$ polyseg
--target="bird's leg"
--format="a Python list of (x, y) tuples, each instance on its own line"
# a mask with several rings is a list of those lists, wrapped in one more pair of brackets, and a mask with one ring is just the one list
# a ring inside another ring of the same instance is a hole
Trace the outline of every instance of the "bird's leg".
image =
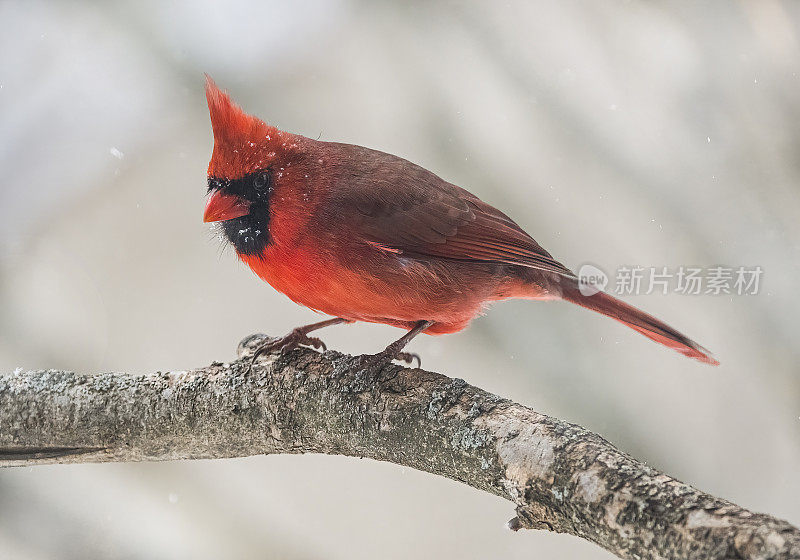
[(379, 369), (388, 363), (395, 359), (403, 361), (409, 364), (411, 364), (415, 358), (420, 366), (422, 364), (418, 354), (403, 352), (405, 347), (413, 338), (433, 325), (433, 321), (422, 320), (416, 323), (415, 326), (400, 338), (387, 346), (383, 351), (368, 358), (367, 365), (368, 369)]
[(302, 345), (310, 346), (318, 349), (327, 350), (326, 346), (318, 337), (309, 337), (307, 333), (326, 327), (338, 324), (351, 322), (350, 320), (338, 317), (295, 328), (285, 336), (273, 339), (270, 339), (256, 348), (251, 361), (251, 369), (257, 358), (262, 354), (277, 351), (281, 353)]

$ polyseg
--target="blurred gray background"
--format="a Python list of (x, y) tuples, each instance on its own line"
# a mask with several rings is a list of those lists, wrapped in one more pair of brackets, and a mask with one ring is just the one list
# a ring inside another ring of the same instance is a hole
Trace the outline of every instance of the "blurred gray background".
[[(756, 296), (639, 295), (626, 299), (661, 317), (713, 350), (723, 364), (715, 370), (684, 358), (607, 319), (563, 303), (503, 302), (461, 334), (414, 340), (424, 365), (601, 433), (619, 447), (688, 483), (746, 506), (800, 523), (800, 386), (797, 365), (800, 180), (800, 3), (761, 0), (750, 2), (242, 2), (0, 2), (0, 370), (54, 367), (86, 372), (180, 370), (232, 358), (239, 339), (252, 332), (278, 334), (318, 318), (261, 283), (201, 222), (212, 137), (203, 92), (203, 71), (212, 75), (247, 111), (294, 133), (369, 146), (406, 157), (507, 211), (555, 256), (573, 268), (590, 261), (611, 272), (620, 266), (763, 266), (762, 291)], [(43, 467), (0, 471), (0, 558), (116, 558), (610, 558), (602, 549), (578, 539), (540, 532), (510, 533), (503, 525), (514, 514), (510, 503), (453, 482), (388, 464), (326, 456), (279, 456), (220, 461)], [(400, 333), (391, 327), (359, 324), (332, 328), (323, 335), (329, 346), (352, 353), (376, 352)]]

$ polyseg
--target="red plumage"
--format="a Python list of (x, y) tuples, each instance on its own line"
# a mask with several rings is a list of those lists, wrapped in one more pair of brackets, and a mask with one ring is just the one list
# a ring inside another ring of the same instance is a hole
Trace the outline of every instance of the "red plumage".
[[(297, 303), (344, 320), (383, 323), (409, 329), (411, 333), (386, 350), (394, 358), (415, 333), (442, 334), (461, 330), (492, 301), (510, 298), (539, 299), (564, 299), (614, 318), (650, 338), (695, 359), (712, 364), (717, 363), (704, 349), (666, 324), (606, 294), (581, 295), (574, 273), (557, 261), (508, 216), (463, 189), (402, 158), (358, 146), (318, 141), (284, 132), (244, 112), (208, 78), (206, 89), (215, 142), (208, 170), (210, 194), (205, 221), (220, 221), (237, 254), (256, 274)], [(283, 343), (318, 342), (305, 336), (316, 324)]]

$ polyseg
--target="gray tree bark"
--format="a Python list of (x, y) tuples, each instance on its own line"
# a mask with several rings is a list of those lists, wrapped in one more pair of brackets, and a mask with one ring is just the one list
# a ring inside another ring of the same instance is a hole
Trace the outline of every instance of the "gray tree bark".
[(245, 338), (239, 346), (239, 360), (189, 371), (134, 375), (112, 373), (85, 375), (56, 370), (21, 372), (0, 376), (0, 467), (58, 463), (167, 460), (234, 457), (278, 453), (323, 453), (365, 457), (396, 463), (444, 476), (507, 499), (515, 504), (517, 516), (508, 523), (512, 529), (533, 528), (573, 534), (596, 543), (622, 558), (725, 559), (800, 559), (800, 530), (785, 521), (748, 510), (690, 487), (626, 455), (600, 436), (437, 373), (388, 366), (376, 377), (360, 368), (361, 358), (301, 349), (261, 361), (248, 372), (253, 347), (264, 335)]

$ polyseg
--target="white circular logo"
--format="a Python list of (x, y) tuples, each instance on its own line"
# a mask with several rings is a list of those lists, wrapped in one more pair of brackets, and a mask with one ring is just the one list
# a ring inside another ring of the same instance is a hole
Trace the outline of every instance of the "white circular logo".
[(609, 280), (607, 274), (596, 266), (588, 263), (582, 265), (578, 271), (578, 276), (579, 290), (583, 296), (590, 296), (595, 294), (604, 290), (607, 285)]

